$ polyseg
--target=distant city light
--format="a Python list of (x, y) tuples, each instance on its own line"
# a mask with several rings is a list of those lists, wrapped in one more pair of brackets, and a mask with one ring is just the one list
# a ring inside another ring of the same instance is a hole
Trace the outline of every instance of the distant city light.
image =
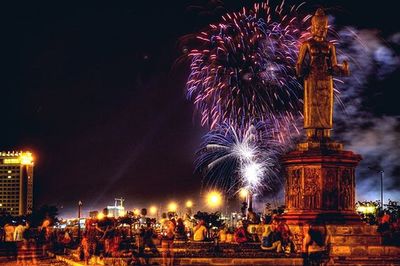
[(359, 206), (357, 207), (357, 211), (364, 214), (374, 214), (376, 211), (377, 207), (372, 205), (368, 205), (366, 206)]
[(32, 165), (33, 163), (33, 157), (31, 152), (24, 152), (20, 155), (19, 160), (20, 158), (20, 163), (24, 165)]

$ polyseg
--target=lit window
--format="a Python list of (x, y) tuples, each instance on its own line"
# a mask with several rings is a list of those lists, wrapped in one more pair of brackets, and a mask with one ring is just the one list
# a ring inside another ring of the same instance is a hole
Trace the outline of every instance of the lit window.
[(9, 179), (11, 179), (11, 176), (8, 176)]
[(10, 170), (8, 170), (8, 173), (12, 173), (12, 171)]

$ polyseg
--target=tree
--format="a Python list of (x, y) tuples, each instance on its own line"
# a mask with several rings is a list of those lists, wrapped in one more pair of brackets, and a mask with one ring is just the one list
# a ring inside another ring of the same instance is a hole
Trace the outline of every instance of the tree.
[(36, 227), (42, 225), (43, 221), (47, 219), (48, 220), (49, 220), (51, 224), (58, 222), (58, 217), (57, 219), (58, 214), (58, 210), (56, 206), (43, 205), (37, 210), (33, 210), (33, 212), (29, 215), (28, 215), (27, 219), (32, 227)]

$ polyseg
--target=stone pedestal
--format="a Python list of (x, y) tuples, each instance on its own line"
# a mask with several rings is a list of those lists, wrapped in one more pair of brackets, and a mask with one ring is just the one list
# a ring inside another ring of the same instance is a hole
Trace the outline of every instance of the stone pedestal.
[[(330, 255), (335, 264), (380, 265), (388, 265), (382, 262), (383, 257), (386, 261), (395, 261), (400, 255), (400, 247), (382, 245), (382, 237), (377, 231), (377, 227), (362, 223), (355, 210), (355, 170), (362, 157), (350, 151), (344, 150), (341, 143), (331, 141), (321, 142), (308, 141), (299, 144), (295, 150), (285, 155), (282, 160), (285, 170), (285, 203), (287, 211), (283, 215), (289, 225), (298, 251), (300, 252), (305, 232), (308, 228), (307, 224), (322, 218), (327, 226), (327, 230), (331, 236), (331, 246)], [(374, 261), (369, 264), (370, 260)]]
[(355, 224), (360, 223), (360, 219), (355, 210), (355, 169), (361, 159), (361, 156), (350, 151), (343, 150), (343, 145), (334, 141), (318, 142), (307, 141), (299, 144), (295, 150), (285, 155), (282, 160), (285, 170), (285, 203), (287, 211), (284, 215), (288, 224), (302, 224), (314, 221), (322, 217), (326, 223), (333, 224)]

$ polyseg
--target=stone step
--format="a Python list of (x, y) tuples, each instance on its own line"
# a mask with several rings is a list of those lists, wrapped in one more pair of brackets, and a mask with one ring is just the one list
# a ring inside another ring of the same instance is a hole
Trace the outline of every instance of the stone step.
[(372, 257), (377, 256), (396, 256), (400, 258), (400, 247), (396, 246), (386, 246), (372, 245), (368, 246), (364, 245), (336, 245), (332, 247), (332, 252), (333, 256), (357, 257), (368, 256)]
[(400, 258), (397, 256), (383, 256), (381, 257), (345, 257), (333, 258), (334, 265), (358, 266), (366, 266), (379, 265), (396, 266), (400, 265)]

